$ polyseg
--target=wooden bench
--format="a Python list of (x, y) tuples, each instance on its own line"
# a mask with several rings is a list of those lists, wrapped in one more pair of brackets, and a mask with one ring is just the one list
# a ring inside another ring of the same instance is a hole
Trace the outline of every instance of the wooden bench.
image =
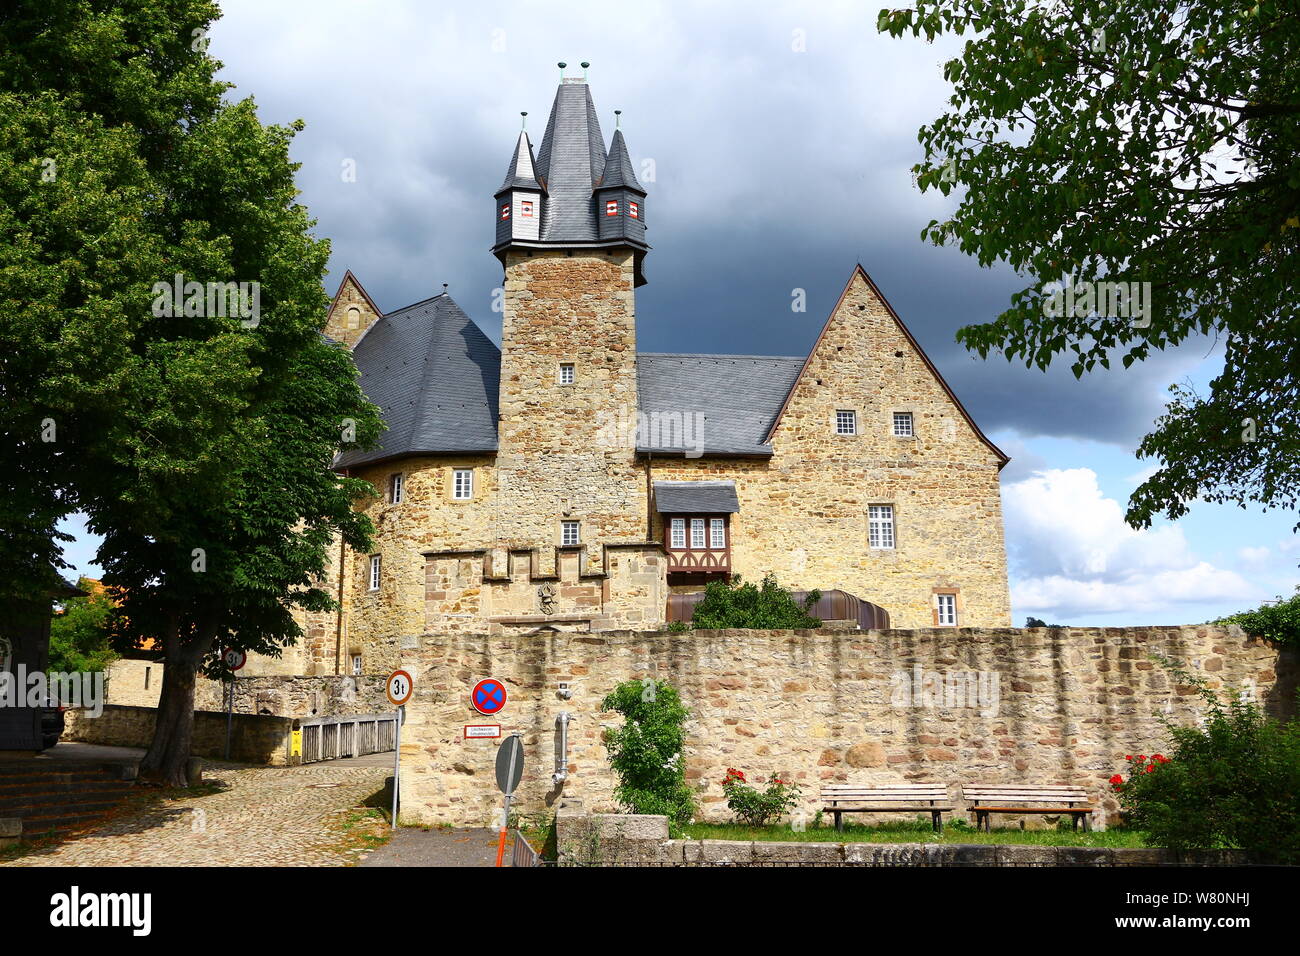
[[(846, 813), (889, 813), (893, 812), (930, 813), (933, 827), (937, 831), (942, 831), (942, 813), (952, 811), (945, 785), (936, 784), (903, 784), (868, 787), (846, 784), (833, 784), (822, 787), (821, 799), (828, 804), (822, 810), (834, 814), (836, 831), (843, 831), (842, 815)], [(905, 803), (909, 806), (880, 805)]]
[(1089, 831), (1092, 807), (1084, 788), (1071, 786), (1001, 785), (970, 785), (963, 787), (963, 797), (970, 805), (968, 809), (975, 816), (977, 829), (990, 831), (990, 815), (994, 813), (1023, 814), (1071, 814), (1073, 829), (1077, 830), (1080, 818), (1082, 818), (1085, 831)]

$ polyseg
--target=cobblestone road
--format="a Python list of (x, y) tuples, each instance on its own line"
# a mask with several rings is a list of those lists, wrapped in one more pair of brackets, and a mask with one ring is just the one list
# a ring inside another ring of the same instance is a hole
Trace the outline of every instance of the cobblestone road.
[[(343, 823), (354, 814), (351, 810), (380, 789), (391, 767), (337, 767), (326, 764), (292, 768), (206, 767), (203, 783), (221, 785), (221, 792), (200, 796), (183, 796), (113, 820), (57, 846), (39, 849), (4, 864), (10, 866), (335, 866), (354, 863), (369, 847), (347, 845), (358, 841), (343, 830)], [(383, 832), (387, 827), (370, 825), (369, 832)]]

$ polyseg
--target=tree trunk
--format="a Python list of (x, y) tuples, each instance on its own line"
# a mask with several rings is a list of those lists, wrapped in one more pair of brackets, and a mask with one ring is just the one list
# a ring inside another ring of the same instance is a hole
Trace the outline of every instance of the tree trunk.
[(179, 787), (188, 784), (187, 771), (193, 736), (195, 690), (198, 665), (210, 648), (213, 636), (210, 632), (183, 645), (175, 629), (163, 638), (166, 658), (153, 738), (139, 769), (141, 779)]

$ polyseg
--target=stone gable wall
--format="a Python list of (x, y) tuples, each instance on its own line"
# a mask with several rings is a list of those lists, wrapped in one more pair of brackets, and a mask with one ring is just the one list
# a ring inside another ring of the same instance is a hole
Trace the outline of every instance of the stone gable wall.
[[(486, 825), (501, 803), (492, 776), (497, 740), (464, 739), (467, 724), (495, 724), (522, 733), (527, 763), (516, 806), (525, 815), (548, 813), (560, 799), (579, 799), (590, 811), (616, 810), (601, 729), (616, 719), (599, 711), (600, 700), (622, 681), (656, 676), (676, 686), (692, 713), (685, 762), (705, 819), (728, 819), (719, 783), (727, 767), (742, 769), (754, 781), (774, 772), (803, 786), (805, 813), (818, 809), (817, 790), (824, 783), (944, 782), (955, 799), (962, 783), (1081, 784), (1097, 795), (1103, 816), (1116, 810), (1105, 781), (1124, 768), (1124, 754), (1157, 752), (1168, 746), (1157, 714), (1181, 721), (1195, 720), (1199, 701), (1190, 687), (1179, 686), (1150, 657), (1154, 652), (1182, 662), (1220, 688), (1246, 691), (1276, 711), (1295, 700), (1296, 655), (1247, 638), (1237, 629), (1199, 626), (1154, 628), (932, 629), (849, 632), (799, 631), (640, 632), (429, 635), (402, 655), (417, 685), (402, 738), (402, 815), (411, 822)], [(510, 700), (500, 717), (484, 718), (468, 705), (472, 685), (488, 675), (504, 681)], [(566, 781), (555, 786), (558, 714), (571, 713)], [(997, 703), (990, 703), (989, 680), (996, 679)], [(573, 689), (570, 700), (560, 697), (561, 681)]]

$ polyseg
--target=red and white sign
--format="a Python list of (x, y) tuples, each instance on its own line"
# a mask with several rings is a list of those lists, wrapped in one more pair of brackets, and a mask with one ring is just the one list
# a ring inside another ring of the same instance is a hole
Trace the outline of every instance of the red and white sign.
[(389, 702), (396, 707), (404, 706), (413, 695), (413, 680), (410, 674), (404, 670), (398, 669), (390, 674), (386, 683), (386, 692)]
[(464, 739), (493, 739), (501, 737), (501, 725), (497, 724), (464, 725)]
[(231, 648), (224, 648), (222, 654), (222, 658), (223, 662), (228, 669), (232, 671), (238, 671), (245, 665), (247, 656), (244, 651)]
[(480, 713), (486, 716), (496, 715), (504, 709), (507, 699), (507, 694), (504, 684), (499, 680), (492, 678), (485, 678), (476, 684), (471, 693), (471, 704)]

